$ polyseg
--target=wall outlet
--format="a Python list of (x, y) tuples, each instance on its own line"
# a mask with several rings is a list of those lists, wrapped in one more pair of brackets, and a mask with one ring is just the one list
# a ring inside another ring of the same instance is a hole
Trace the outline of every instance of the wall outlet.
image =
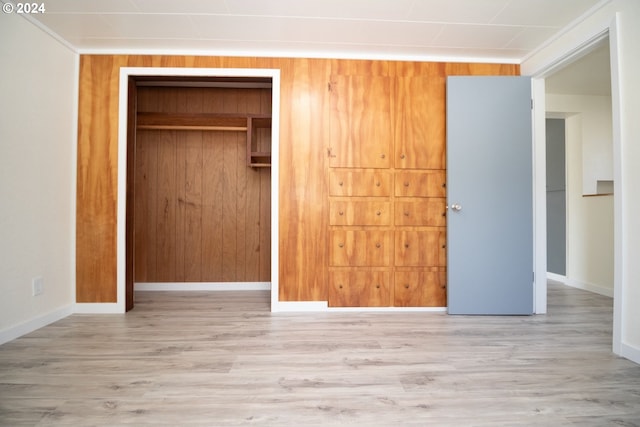
[(36, 277), (32, 279), (32, 288), (33, 296), (41, 295), (44, 291), (43, 286), (43, 278), (41, 277)]

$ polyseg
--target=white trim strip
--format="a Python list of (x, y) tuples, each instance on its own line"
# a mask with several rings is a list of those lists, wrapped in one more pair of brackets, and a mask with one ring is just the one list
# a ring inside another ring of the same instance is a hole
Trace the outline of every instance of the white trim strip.
[(601, 295), (608, 297), (613, 298), (614, 292), (613, 288), (608, 288), (598, 285), (580, 281), (572, 279), (567, 279), (565, 283), (566, 285), (571, 287), (588, 291)]
[(396, 313), (400, 312), (404, 313), (411, 312), (426, 312), (447, 313), (447, 307), (332, 307), (327, 310), (329, 312), (396, 312)]
[(578, 289), (584, 290), (608, 297), (613, 298), (614, 294), (614, 290), (611, 288), (607, 288), (602, 286), (573, 279), (568, 278), (565, 276), (553, 273), (547, 272), (547, 279)]
[(549, 280), (565, 284), (566, 280), (567, 280), (566, 276), (554, 273), (548, 272), (546, 274), (547, 280)]
[(261, 51), (208, 49), (157, 49), (135, 48), (78, 48), (78, 53), (82, 55), (148, 55), (171, 56), (212, 56), (235, 57), (278, 58), (340, 59), (351, 60), (411, 61), (420, 62), (488, 63), (501, 64), (521, 64), (523, 59), (519, 56), (489, 56), (485, 57), (470, 55), (468, 51), (459, 55), (451, 54), (408, 54), (343, 52), (337, 51), (322, 51), (312, 52), (308, 50), (300, 51), (290, 50), (269, 50)]
[(405, 313), (410, 312), (431, 312), (446, 313), (447, 307), (329, 307), (327, 301), (284, 302), (281, 301), (272, 307), (272, 312), (323, 312), (327, 313), (334, 312), (352, 313), (365, 312), (401, 312)]
[(304, 301), (300, 302), (280, 301), (274, 302), (272, 301), (271, 311), (274, 312), (327, 312), (328, 303), (325, 301)]
[(55, 40), (63, 46), (68, 49), (74, 53), (79, 54), (78, 50), (75, 46), (55, 32), (50, 28), (32, 16), (32, 15), (24, 13), (26, 14), (20, 14), (21, 16), (35, 26)]
[(53, 311), (49, 313), (24, 322), (0, 331), (0, 345), (30, 333), (64, 318), (74, 313), (74, 305), (69, 305)]
[(640, 349), (625, 343), (621, 343), (621, 348), (620, 355), (636, 363), (636, 364), (640, 364)]
[(147, 282), (143, 283), (134, 283), (134, 291), (257, 291), (267, 291), (271, 290), (271, 282), (191, 282), (169, 283), (156, 283)]
[(117, 303), (76, 303), (74, 309), (74, 314), (123, 314), (125, 313), (121, 304)]
[[(522, 58), (521, 57), (520, 63), (524, 63), (551, 46), (572, 31), (581, 25), (589, 18), (593, 16), (606, 6), (610, 4), (612, 0), (602, 0), (593, 6), (582, 15), (576, 18), (552, 37), (537, 47), (537, 48), (530, 52)], [(568, 56), (563, 55), (564, 59), (568, 59)]]

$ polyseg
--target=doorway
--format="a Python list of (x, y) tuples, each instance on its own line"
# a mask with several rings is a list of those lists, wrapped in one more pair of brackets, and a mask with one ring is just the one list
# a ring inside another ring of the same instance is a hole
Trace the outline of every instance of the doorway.
[[(118, 306), (124, 311), (133, 307), (135, 222), (135, 179), (136, 152), (135, 148), (136, 134), (135, 130), (141, 123), (138, 116), (131, 113), (137, 111), (137, 103), (135, 85), (136, 81), (154, 81), (157, 87), (159, 81), (172, 81), (171, 85), (175, 86), (178, 80), (182, 86), (193, 87), (202, 86), (235, 87), (262, 84), (269, 79), (272, 92), (270, 103), (271, 117), (270, 132), (261, 117), (244, 117), (244, 126), (239, 126), (235, 123), (205, 123), (197, 122), (204, 117), (199, 115), (194, 124), (178, 115), (178, 121), (167, 126), (213, 126), (215, 132), (243, 132), (247, 135), (259, 135), (255, 138), (248, 137), (242, 145), (247, 147), (243, 158), (247, 162), (246, 167), (252, 169), (263, 167), (267, 160), (267, 150), (262, 151), (259, 140), (265, 138), (265, 131), (270, 140), (271, 148), (270, 175), (275, 178), (269, 180), (268, 185), (271, 194), (267, 215), (270, 231), (270, 240), (269, 244), (270, 260), (266, 269), (270, 277), (271, 299), (272, 305), (277, 303), (278, 289), (278, 203), (278, 169), (279, 103), (280, 71), (271, 69), (203, 69), (181, 68), (122, 68), (120, 74), (120, 89), (118, 169), (118, 199), (127, 203), (118, 203), (117, 272)], [(158, 119), (158, 115), (143, 118), (142, 122), (150, 127), (144, 130), (155, 131), (162, 129), (153, 129), (157, 124), (154, 120)], [(184, 129), (170, 129), (175, 133), (189, 131)], [(191, 131), (204, 132), (205, 128)], [(243, 129), (222, 129), (242, 127)], [(249, 142), (257, 140), (254, 146)], [(233, 144), (237, 151), (238, 144)], [(128, 125), (136, 122), (136, 126)], [(166, 123), (160, 125), (167, 127)]]
[[(612, 297), (614, 281), (614, 243), (613, 146), (611, 84), (609, 38), (605, 37), (593, 45), (576, 60), (546, 78), (547, 144), (547, 228), (548, 242), (547, 265), (548, 277), (568, 285)], [(562, 205), (561, 192), (564, 181), (566, 185), (565, 220), (560, 218)], [(566, 159), (566, 180), (561, 175), (561, 165)], [(558, 140), (566, 138), (565, 149), (558, 148)], [(562, 249), (562, 238), (566, 243), (566, 248)], [(563, 220), (567, 227), (562, 229)], [(566, 237), (560, 237), (564, 230)]]
[(546, 119), (546, 183), (547, 219), (547, 270), (550, 275), (566, 276), (566, 188), (565, 139), (565, 119)]

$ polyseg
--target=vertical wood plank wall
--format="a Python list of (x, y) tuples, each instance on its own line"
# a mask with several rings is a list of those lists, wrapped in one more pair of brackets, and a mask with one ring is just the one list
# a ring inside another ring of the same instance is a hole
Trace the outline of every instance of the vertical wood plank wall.
[[(273, 68), (281, 70), (280, 153), (280, 170), (279, 179), (280, 207), (279, 273), (280, 301), (327, 301), (328, 229), (328, 175), (329, 102), (328, 85), (332, 69), (362, 70), (361, 74), (411, 76), (429, 63), (412, 62), (308, 59), (134, 55), (81, 55), (79, 98), (76, 257), (76, 302), (116, 302), (117, 291), (116, 274), (118, 111), (119, 71), (121, 67)], [(491, 64), (445, 63), (445, 75), (519, 75), (519, 65)], [(199, 251), (214, 251), (203, 246)], [(215, 153), (202, 153), (209, 157)], [(261, 209), (271, 209), (265, 205)]]

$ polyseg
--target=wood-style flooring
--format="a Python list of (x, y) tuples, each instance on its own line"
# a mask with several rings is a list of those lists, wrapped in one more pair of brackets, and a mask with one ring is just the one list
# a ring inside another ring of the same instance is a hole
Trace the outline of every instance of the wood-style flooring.
[(122, 426), (341, 426), (640, 426), (640, 366), (611, 354), (612, 299), (555, 284), (549, 284), (549, 314), (526, 317), (450, 316), (443, 313), (352, 313), (270, 314), (267, 292), (226, 292), (214, 293), (138, 292), (136, 309), (125, 315), (74, 315), (18, 339), (0, 346), (0, 426)]

